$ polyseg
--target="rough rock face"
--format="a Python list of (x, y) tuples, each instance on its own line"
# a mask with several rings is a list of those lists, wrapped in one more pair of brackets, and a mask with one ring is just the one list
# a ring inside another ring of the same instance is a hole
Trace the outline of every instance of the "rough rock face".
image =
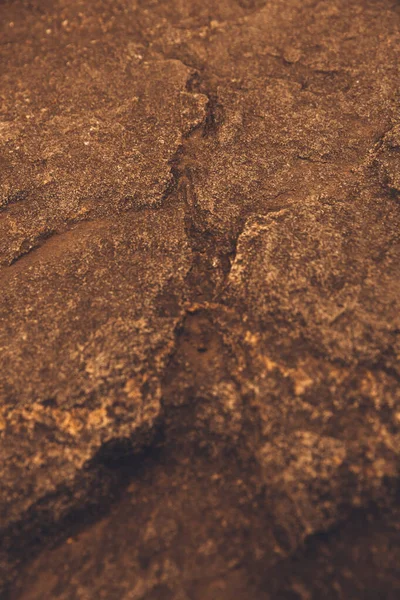
[(160, 378), (174, 343), (174, 330), (179, 319), (179, 298), (173, 314), (163, 314), (164, 305), (160, 297), (167, 286), (179, 288), (189, 267), (190, 250), (185, 244), (183, 223), (167, 212), (161, 211), (145, 218), (142, 213), (112, 220), (104, 219), (85, 223), (48, 241), (33, 254), (10, 267), (3, 279), (2, 315), (5, 325), (1, 340), (2, 399), (1, 416), (3, 470), (2, 474), (3, 490), (1, 509), (1, 526), (5, 527), (22, 518), (25, 511), (60, 488), (69, 493), (77, 474), (109, 442), (130, 442), (136, 447), (148, 441), (161, 412)]
[[(400, 119), (398, 96), (400, 81), (400, 4), (387, 0), (292, 0), (154, 1), (6, 0), (0, 3), (0, 442), (2, 492), (0, 496), (0, 587), (10, 600), (97, 598), (149, 599), (320, 598), (398, 598), (400, 591), (400, 518), (397, 505), (400, 457)], [(87, 522), (94, 509), (101, 511), (94, 523)]]

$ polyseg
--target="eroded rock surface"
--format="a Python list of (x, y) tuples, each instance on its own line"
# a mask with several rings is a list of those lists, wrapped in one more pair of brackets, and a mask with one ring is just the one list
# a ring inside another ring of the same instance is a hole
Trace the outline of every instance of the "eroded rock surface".
[[(400, 589), (398, 492), (400, 440), (400, 240), (399, 159), (400, 11), (397, 2), (360, 0), (320, 2), (291, 0), (200, 2), (196, 0), (29, 2), (9, 0), (0, 4), (0, 320), (0, 451), (2, 459), (0, 514), (2, 579), (10, 598), (232, 599), (237, 598), (397, 598)], [(83, 531), (89, 505), (106, 506), (115, 486), (122, 491), (109, 513)], [(80, 526), (70, 524), (78, 510)]]

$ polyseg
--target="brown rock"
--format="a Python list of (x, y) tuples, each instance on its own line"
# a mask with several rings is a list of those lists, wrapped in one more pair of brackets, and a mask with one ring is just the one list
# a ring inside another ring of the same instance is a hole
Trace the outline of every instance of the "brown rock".
[[(1, 585), (15, 599), (129, 598), (133, 599), (334, 598), (397, 598), (400, 590), (398, 493), (400, 440), (399, 381), (400, 210), (398, 85), (400, 80), (400, 15), (397, 4), (386, 0), (285, 1), (194, 0), (33, 2), (17, 0), (0, 2), (0, 439), (2, 494), (0, 499)], [(84, 530), (85, 520), (96, 505), (108, 507), (115, 489), (121, 494), (110, 511)]]

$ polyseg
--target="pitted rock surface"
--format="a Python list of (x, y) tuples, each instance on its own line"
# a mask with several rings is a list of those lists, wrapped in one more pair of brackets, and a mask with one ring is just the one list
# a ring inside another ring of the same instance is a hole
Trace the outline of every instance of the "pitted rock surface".
[(6, 0), (0, 3), (0, 442), (2, 492), (0, 498), (0, 589), (9, 600), (116, 598), (130, 600), (398, 598), (400, 591), (400, 521), (398, 509), (400, 450), (400, 131), (400, 4), (392, 0), (224, 0), (220, 2), (191, 0), (72, 0)]

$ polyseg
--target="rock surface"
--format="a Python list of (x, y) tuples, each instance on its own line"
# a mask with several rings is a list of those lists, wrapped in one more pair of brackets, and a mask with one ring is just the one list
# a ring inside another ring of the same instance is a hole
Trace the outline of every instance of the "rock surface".
[(258, 598), (398, 598), (400, 591), (400, 517), (397, 506), (400, 459), (400, 116), (397, 96), (400, 84), (400, 4), (389, 0), (224, 0), (216, 5), (210, 0), (93, 0), (0, 1), (0, 444), (2, 492), (0, 498), (0, 589), (9, 600), (100, 598), (163, 600)]

